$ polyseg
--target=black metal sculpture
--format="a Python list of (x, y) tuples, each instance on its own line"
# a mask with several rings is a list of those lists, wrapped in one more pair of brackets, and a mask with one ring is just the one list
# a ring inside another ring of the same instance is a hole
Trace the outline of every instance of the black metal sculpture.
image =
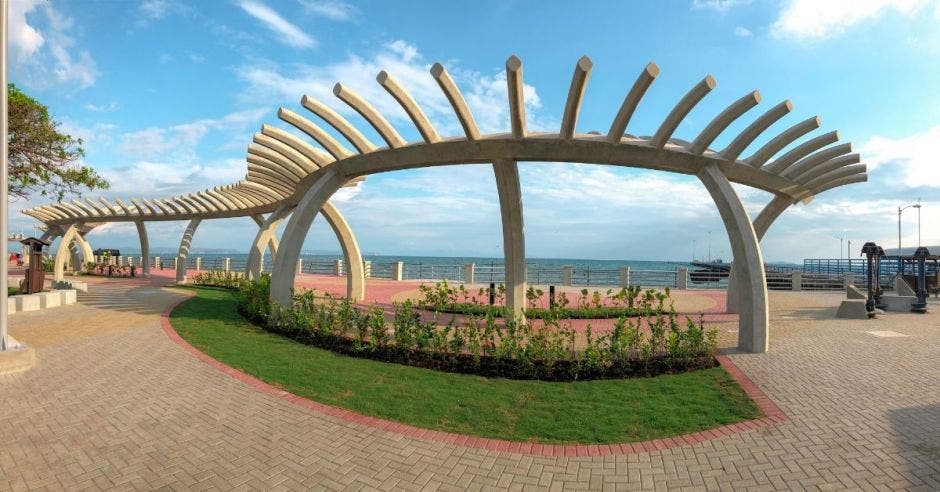
[(928, 294), (926, 286), (926, 260), (930, 253), (925, 247), (919, 247), (914, 253), (914, 257), (917, 264), (916, 295), (916, 300), (911, 304), (911, 312), (923, 313), (927, 313), (927, 296)]

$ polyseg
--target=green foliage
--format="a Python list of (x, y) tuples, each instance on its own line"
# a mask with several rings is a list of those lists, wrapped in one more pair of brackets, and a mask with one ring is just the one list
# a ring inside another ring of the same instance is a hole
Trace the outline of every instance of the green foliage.
[[(761, 414), (732, 378), (720, 367), (660, 377), (566, 382), (553, 382), (482, 377), (431, 370), (347, 356), (300, 343), (255, 327), (235, 312), (237, 295), (219, 289), (193, 288), (197, 295), (176, 307), (170, 315), (170, 323), (183, 339), (213, 358), (296, 395), (368, 415), (428, 429), (523, 442), (552, 443), (619, 443), (656, 439), (704, 430), (757, 417)], [(315, 302), (326, 302), (321, 296)]]
[(8, 85), (9, 116), (9, 193), (15, 196), (26, 197), (34, 192), (61, 200), (67, 194), (79, 194), (84, 187), (90, 190), (108, 188), (110, 183), (90, 167), (76, 163), (84, 154), (81, 140), (59, 132), (59, 123), (52, 119), (47, 107), (21, 91), (12, 84)]
[(243, 274), (239, 272), (226, 271), (220, 270), (205, 270), (196, 274), (190, 279), (190, 283), (196, 285), (234, 289), (239, 288), (246, 280)]
[[(266, 276), (256, 282), (238, 281), (238, 309), (244, 316), (271, 331), (305, 343), (352, 355), (442, 370), (521, 379), (574, 380), (662, 374), (713, 366), (717, 341), (715, 331), (706, 332), (702, 320), (680, 322), (674, 309), (664, 310), (665, 294), (645, 293), (641, 305), (646, 314), (642, 319), (620, 317), (611, 333), (597, 334), (588, 326), (581, 340), (568, 321), (558, 316), (564, 311), (559, 308), (548, 310), (543, 321), (535, 323), (510, 318), (497, 322), (497, 312), (494, 308), (482, 314), (468, 313), (459, 321), (456, 315), (439, 312), (427, 313), (409, 300), (394, 304), (388, 317), (381, 307), (361, 308), (347, 299), (338, 299), (328, 294), (317, 296), (312, 290), (295, 293), (290, 308), (282, 308), (268, 302), (270, 279)], [(444, 308), (454, 305), (459, 291), (442, 282), (435, 286), (422, 288), (425, 294), (424, 305), (432, 304)], [(649, 337), (645, 336), (642, 326), (648, 327)]]

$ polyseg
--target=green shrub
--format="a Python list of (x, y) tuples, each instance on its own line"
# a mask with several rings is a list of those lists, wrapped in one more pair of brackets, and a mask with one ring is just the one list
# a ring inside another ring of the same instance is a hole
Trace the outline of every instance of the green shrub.
[[(611, 333), (597, 334), (588, 325), (580, 348), (577, 334), (568, 321), (560, 316), (562, 308), (548, 309), (544, 319), (537, 324), (510, 317), (498, 323), (495, 309), (481, 315), (470, 313), (459, 322), (456, 315), (424, 311), (409, 300), (393, 304), (389, 322), (382, 307), (363, 308), (346, 299), (337, 299), (329, 294), (317, 296), (312, 290), (294, 293), (290, 308), (282, 308), (269, 302), (270, 277), (264, 275), (256, 281), (238, 280), (237, 296), (239, 313), (268, 330), (304, 343), (351, 355), (453, 372), (522, 379), (575, 380), (652, 375), (685, 371), (714, 366), (717, 337), (716, 330), (705, 330), (703, 319), (680, 322), (674, 309), (665, 310), (666, 293), (644, 292), (639, 309), (646, 314), (641, 317), (619, 317)], [(437, 306), (453, 305), (458, 291), (443, 283), (426, 291)], [(640, 328), (648, 325), (649, 336)]]

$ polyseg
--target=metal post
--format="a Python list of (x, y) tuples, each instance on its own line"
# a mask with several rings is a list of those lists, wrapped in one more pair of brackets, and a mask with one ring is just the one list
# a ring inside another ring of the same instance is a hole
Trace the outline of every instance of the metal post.
[(926, 267), (926, 259), (930, 252), (924, 247), (919, 247), (914, 253), (917, 263), (916, 301), (912, 303), (911, 311), (921, 313), (927, 313)]
[(550, 309), (554, 309), (555, 305), (555, 286), (550, 284), (549, 289), (549, 305)]
[(872, 242), (866, 242), (862, 249), (862, 253), (867, 257), (868, 276), (867, 274), (867, 293), (866, 308), (869, 318), (875, 317), (875, 288), (873, 280), (874, 274), (874, 259), (877, 254), (878, 246)]
[(496, 288), (495, 283), (491, 282), (489, 286), (489, 305), (492, 305), (491, 306), (495, 304)]
[(8, 246), (8, 210), (9, 206), (8, 197), (8, 102), (7, 73), (8, 4), (7, 0), (0, 0), (0, 55), (0, 116), (0, 165), (0, 208), (0, 249), (3, 253), (4, 260), (0, 266), (0, 352), (9, 349), (8, 330), (8, 264), (6, 257)]

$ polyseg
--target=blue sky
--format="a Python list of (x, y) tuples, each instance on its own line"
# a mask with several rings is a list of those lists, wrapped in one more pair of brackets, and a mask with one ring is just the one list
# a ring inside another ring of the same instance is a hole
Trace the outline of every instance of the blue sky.
[[(584, 54), (595, 62), (577, 129), (606, 131), (626, 91), (645, 64), (654, 60), (663, 71), (640, 106), (628, 132), (650, 135), (679, 98), (707, 73), (717, 78), (718, 86), (684, 121), (674, 136), (691, 140), (712, 117), (740, 96), (757, 88), (763, 103), (730, 128), (712, 147), (719, 148), (763, 110), (789, 97), (795, 109), (772, 128), (779, 130), (816, 114), (823, 120), (817, 135), (837, 128), (870, 167), (870, 182), (823, 194), (808, 205), (791, 207), (762, 241), (767, 261), (839, 255), (839, 238), (897, 245), (897, 206), (922, 198), (922, 242), (940, 245), (940, 90), (940, 2), (927, 0), (773, 1), (700, 0), (649, 2), (370, 2), (295, 0), (80, 2), (13, 0), (10, 19), (10, 80), (48, 105), (65, 130), (86, 140), (86, 161), (112, 180), (113, 189), (90, 196), (165, 196), (235, 181), (244, 176), (246, 145), (263, 122), (276, 124), (279, 105), (301, 112), (300, 97), (307, 93), (342, 111), (330, 90), (339, 81), (368, 97), (410, 141), (419, 136), (395, 102), (374, 80), (383, 68), (404, 82), (443, 134), (457, 134), (460, 128), (427, 69), (441, 61), (455, 77), (485, 131), (508, 129), (503, 63), (512, 53), (523, 59), (530, 128), (555, 131), (560, 121), (574, 64)], [(703, 258), (710, 231), (713, 255), (730, 256), (720, 217), (695, 177), (583, 164), (523, 163), (521, 169), (528, 255), (534, 257), (664, 259), (689, 259), (694, 239)], [(362, 250), (374, 253), (501, 256), (502, 249), (495, 181), (488, 166), (474, 165), (373, 175), (359, 189), (345, 190), (334, 200), (356, 231)], [(193, 247), (246, 250), (256, 227), (248, 218), (206, 222), (197, 233)], [(136, 245), (134, 226), (115, 224), (91, 233), (94, 247)], [(185, 223), (151, 223), (151, 245), (176, 246)], [(337, 249), (336, 241), (319, 219), (304, 245), (309, 249)], [(753, 215), (771, 198), (765, 192), (736, 187)], [(13, 203), (10, 229), (29, 232), (34, 222), (15, 212), (42, 200)], [(904, 244), (916, 242), (916, 212), (904, 214)]]

